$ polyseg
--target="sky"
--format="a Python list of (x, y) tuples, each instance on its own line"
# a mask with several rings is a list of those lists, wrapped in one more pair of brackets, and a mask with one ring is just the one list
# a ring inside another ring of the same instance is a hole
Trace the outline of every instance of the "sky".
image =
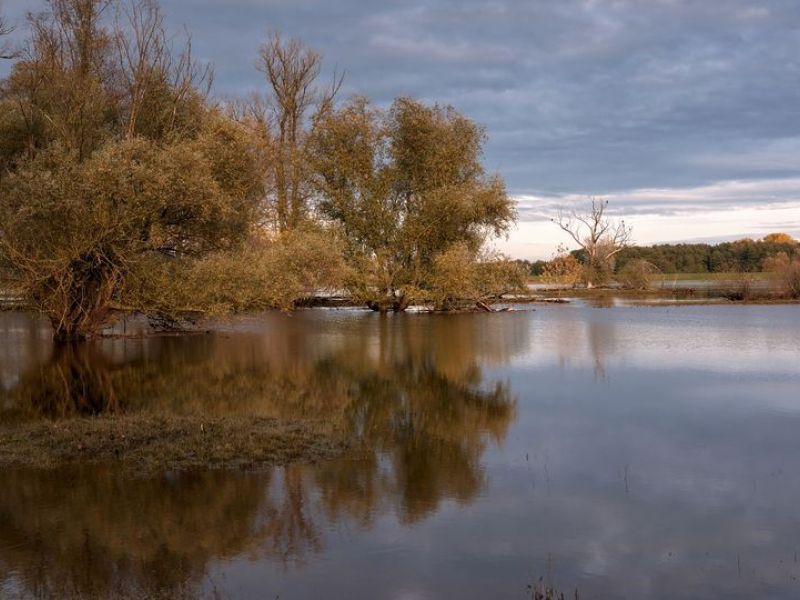
[[(172, 28), (188, 27), (197, 57), (215, 64), (215, 91), (219, 96), (245, 94), (264, 85), (254, 66), (258, 45), (269, 30), (300, 38), (323, 53), (327, 71), (345, 70), (344, 94), (361, 93), (384, 105), (401, 94), (452, 105), (487, 127), (486, 169), (501, 173), (518, 205), (519, 225), (497, 246), (517, 258), (547, 258), (566, 237), (549, 220), (560, 208), (587, 205), (589, 196), (608, 198), (611, 213), (632, 225), (635, 242), (645, 244), (676, 241), (719, 241), (783, 231), (800, 236), (800, 1), (791, 0), (345, 0), (161, 0)], [(8, 17), (22, 26), (25, 12), (42, 6), (41, 0), (0, 0)]]

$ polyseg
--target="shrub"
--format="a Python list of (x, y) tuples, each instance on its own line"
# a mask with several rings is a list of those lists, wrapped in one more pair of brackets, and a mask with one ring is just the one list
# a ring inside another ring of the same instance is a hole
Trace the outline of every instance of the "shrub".
[(489, 302), (505, 294), (524, 290), (526, 275), (523, 267), (516, 262), (501, 255), (489, 252), (474, 252), (465, 243), (457, 243), (435, 258), (430, 287), (425, 298), (434, 304), (436, 310), (450, 310), (462, 308), (478, 302)]
[(788, 267), (791, 261), (788, 253), (782, 251), (771, 255), (765, 258), (762, 264), (762, 270), (766, 272), (777, 273)]
[(783, 290), (789, 297), (797, 299), (800, 298), (800, 259), (796, 259), (792, 262), (787, 264), (777, 273)]
[(620, 271), (617, 275), (617, 280), (625, 289), (649, 289), (653, 276), (659, 273), (659, 269), (653, 264), (648, 261), (641, 259), (637, 259), (627, 263)]
[(567, 252), (566, 248), (560, 246), (557, 253), (554, 258), (545, 264), (542, 270), (541, 278), (543, 282), (553, 284), (564, 284), (574, 288), (583, 278), (583, 267), (576, 257), (572, 254)]

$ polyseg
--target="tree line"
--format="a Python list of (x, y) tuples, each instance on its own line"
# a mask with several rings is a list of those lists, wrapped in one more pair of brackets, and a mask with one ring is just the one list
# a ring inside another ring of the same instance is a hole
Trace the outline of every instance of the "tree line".
[(10, 75), (0, 83), (0, 269), (32, 306), (50, 318), (56, 339), (82, 339), (100, 330), (118, 310), (138, 310), (162, 323), (175, 324), (184, 316), (266, 308), (289, 308), (318, 288), (340, 289), (377, 311), (402, 311), (415, 302), (450, 310), (521, 287), (525, 273), (516, 263), (486, 250), (487, 238), (506, 233), (516, 217), (501, 177), (487, 173), (481, 162), (486, 130), (455, 109), (401, 96), (386, 109), (363, 97), (340, 98), (341, 75), (323, 81), (322, 56), (298, 40), (270, 33), (258, 50), (257, 67), (263, 78), (262, 92), (223, 102), (212, 95), (213, 69), (195, 60), (190, 36), (179, 42), (167, 29), (157, 0), (47, 0), (45, 11), (28, 16), (26, 41), (18, 48), (2, 47), (11, 64)]
[[(618, 273), (635, 261), (646, 261), (654, 266), (657, 271), (665, 274), (680, 273), (729, 273), (733, 272), (748, 273), (772, 271), (782, 262), (800, 257), (800, 243), (786, 233), (772, 233), (759, 240), (745, 239), (715, 244), (700, 243), (660, 244), (649, 246), (631, 245), (619, 248), (613, 259), (612, 273)], [(519, 261), (529, 274), (535, 276), (543, 275), (552, 261), (537, 260), (539, 261)], [(585, 250), (579, 249), (568, 253), (580, 263), (585, 259)]]
[(800, 246), (796, 240), (786, 234), (777, 233), (768, 235), (759, 240), (744, 239), (716, 244), (661, 244), (647, 247), (639, 246), (631, 246), (621, 251), (617, 257), (617, 269), (621, 269), (632, 260), (642, 259), (654, 264), (662, 273), (710, 273), (733, 272), (760, 272), (770, 270), (770, 261), (783, 254), (790, 258), (800, 254)]

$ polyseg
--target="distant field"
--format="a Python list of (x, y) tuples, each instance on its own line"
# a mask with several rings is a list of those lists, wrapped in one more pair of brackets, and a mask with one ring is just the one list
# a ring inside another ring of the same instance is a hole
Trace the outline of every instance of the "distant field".
[[(718, 273), (665, 273), (653, 275), (653, 280), (658, 281), (720, 281), (741, 280), (745, 279), (752, 280), (766, 280), (770, 278), (771, 273), (761, 272), (752, 272), (748, 273), (734, 272), (722, 272)], [(528, 279), (529, 283), (544, 283), (540, 276), (530, 276)]]
[(743, 279), (756, 280), (765, 280), (770, 277), (770, 273), (760, 272), (743, 273), (739, 272), (726, 272), (724, 273), (688, 273), (658, 274), (653, 276), (653, 280), (666, 281), (671, 281), (675, 280), (679, 281), (694, 280), (706, 281), (729, 280), (739, 280)]

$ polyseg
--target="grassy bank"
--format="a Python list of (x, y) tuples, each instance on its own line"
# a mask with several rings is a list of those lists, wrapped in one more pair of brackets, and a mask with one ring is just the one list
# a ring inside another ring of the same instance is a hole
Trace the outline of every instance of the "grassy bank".
[[(773, 273), (761, 272), (716, 272), (712, 273), (707, 272), (703, 273), (659, 273), (651, 275), (652, 280), (657, 282), (666, 281), (719, 281), (723, 282), (727, 281), (746, 280), (763, 281), (775, 276)], [(528, 279), (529, 283), (549, 283), (542, 276), (530, 276)]]
[(760, 281), (769, 280), (775, 274), (764, 272), (731, 272), (709, 273), (661, 273), (652, 275), (653, 281), (724, 281), (749, 280)]
[(195, 416), (161, 416), (133, 415), (126, 416), (96, 417), (0, 426), (0, 468), (15, 466), (50, 468), (73, 462), (117, 462), (121, 468), (138, 473), (205, 468), (255, 468), (298, 461), (311, 462), (334, 457), (344, 449), (344, 444), (322, 423), (288, 422), (262, 417), (236, 417), (206, 418)]

